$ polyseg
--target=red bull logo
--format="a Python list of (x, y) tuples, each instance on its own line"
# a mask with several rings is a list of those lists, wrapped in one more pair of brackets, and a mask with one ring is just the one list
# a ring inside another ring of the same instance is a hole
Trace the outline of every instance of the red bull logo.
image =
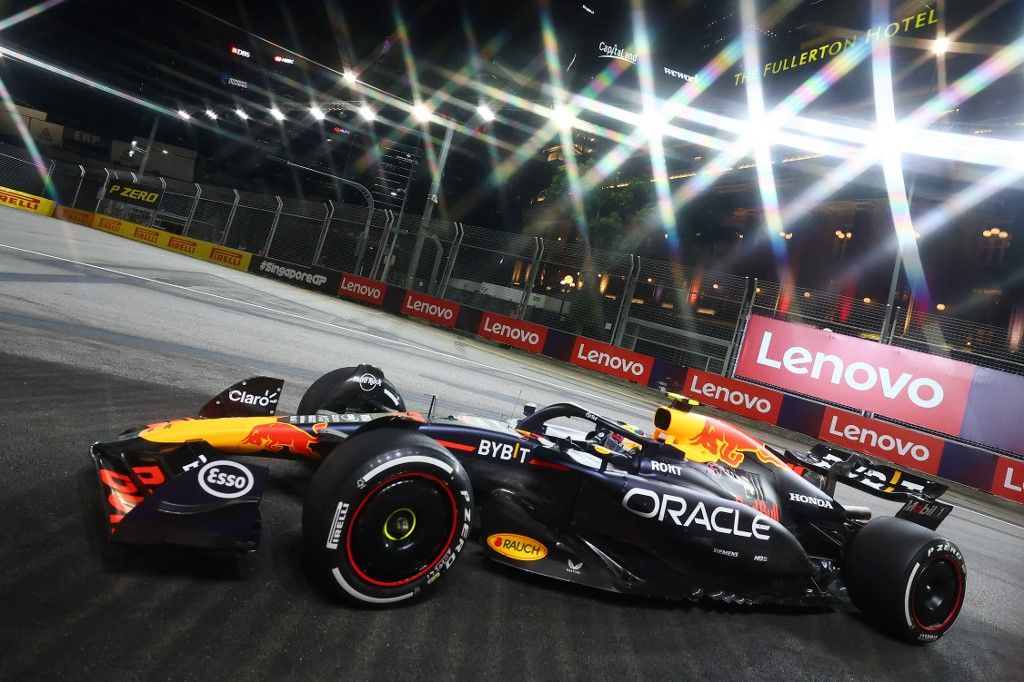
[(277, 452), (287, 449), (295, 454), (312, 458), (320, 458), (320, 454), (314, 451), (311, 446), (318, 444), (318, 439), (315, 435), (326, 427), (326, 422), (318, 422), (312, 426), (313, 434), (308, 433), (298, 426), (285, 422), (272, 422), (254, 427), (246, 437), (240, 443), (244, 445), (254, 445), (266, 451)]
[(750, 445), (746, 438), (739, 438), (737, 433), (707, 421), (700, 433), (690, 439), (689, 443), (711, 455), (709, 461), (721, 461), (732, 467), (738, 467), (742, 464), (744, 457), (743, 446), (750, 450)]
[(686, 448), (686, 458), (704, 463), (720, 461), (733, 468), (739, 468), (747, 455), (754, 456), (761, 463), (782, 468), (786, 467), (783, 462), (750, 436), (730, 425), (704, 418), (701, 430), (684, 442), (691, 446)]

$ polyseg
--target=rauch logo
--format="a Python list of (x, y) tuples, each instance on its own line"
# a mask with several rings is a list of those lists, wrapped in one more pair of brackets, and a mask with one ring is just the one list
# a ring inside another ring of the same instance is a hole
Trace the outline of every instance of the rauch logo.
[(706, 404), (726, 410), (733, 413), (773, 424), (777, 421), (783, 398), (782, 394), (750, 384), (694, 369), (689, 369), (683, 391), (686, 395)]
[(937, 474), (944, 442), (937, 438), (882, 422), (866, 418), (831, 408), (826, 408), (818, 436), (821, 440), (932, 474)]
[(495, 551), (504, 556), (521, 561), (536, 561), (544, 558), (548, 553), (547, 547), (538, 541), (526, 536), (512, 533), (499, 533), (491, 535), (487, 538), (487, 545)]
[(404, 299), (401, 311), (405, 314), (432, 322), (447, 327), (454, 327), (459, 313), (460, 305), (438, 298), (424, 295), (409, 291)]
[(971, 365), (921, 353), (758, 316), (752, 316), (736, 370), (737, 375), (850, 407), (873, 411), (912, 424), (952, 434), (958, 433), (963, 418), (974, 369)]
[(608, 344), (577, 336), (570, 358), (572, 364), (596, 370), (607, 374), (645, 385), (649, 379), (653, 364), (653, 358)]
[(478, 329), (479, 336), (535, 353), (540, 353), (543, 349), (547, 336), (547, 328), (540, 325), (495, 314), (486, 311), (482, 316), (481, 323)]
[(339, 286), (338, 295), (342, 297), (374, 304), (379, 306), (383, 304), (388, 284), (348, 273), (343, 273)]

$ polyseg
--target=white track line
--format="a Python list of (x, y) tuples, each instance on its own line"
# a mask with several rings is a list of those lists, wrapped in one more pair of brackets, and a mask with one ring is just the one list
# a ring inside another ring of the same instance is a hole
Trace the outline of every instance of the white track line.
[(353, 334), (357, 334), (397, 346), (402, 346), (433, 354), (454, 361), (476, 366), (546, 386), (562, 392), (574, 393), (605, 402), (622, 406), (641, 413), (649, 411), (649, 408), (632, 404), (603, 395), (592, 393), (536, 378), (474, 360), (460, 357), (419, 344), (402, 341), (338, 324), (262, 305), (192, 288), (106, 267), (0, 243), (0, 247), (110, 273), (217, 299), (333, 328)]

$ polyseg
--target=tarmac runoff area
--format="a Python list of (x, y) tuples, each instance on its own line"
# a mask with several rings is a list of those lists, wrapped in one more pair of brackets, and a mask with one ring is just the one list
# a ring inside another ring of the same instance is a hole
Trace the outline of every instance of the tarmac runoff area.
[[(968, 565), (967, 601), (954, 628), (933, 647), (909, 647), (875, 631), (853, 609), (807, 610), (725, 607), (707, 601), (692, 605), (617, 596), (534, 577), (492, 563), (472, 546), (429, 599), (404, 608), (371, 610), (330, 603), (310, 586), (299, 562), (299, 511), (309, 471), (297, 464), (274, 462), (263, 504), (263, 538), (249, 577), (239, 577), (235, 562), (182, 551), (145, 551), (114, 559), (102, 551), (98, 498), (87, 452), (88, 444), (131, 425), (195, 412), (208, 398), (243, 377), (266, 373), (287, 380), (280, 411), (294, 410), (305, 385), (332, 368), (366, 362), (380, 366), (402, 391), (410, 408), (425, 411), (432, 395), (438, 396), (434, 414), (469, 413), (502, 418), (519, 416), (522, 403), (570, 400), (641, 426), (647, 426), (657, 395), (566, 365), (456, 335), (427, 325), (55, 220), (0, 208), (0, 473), (3, 477), (0, 540), (0, 679), (64, 675), (78, 679), (159, 678), (537, 678), (891, 679), (1016, 679), (1024, 665), (1024, 512), (970, 491), (946, 494), (957, 507), (941, 528), (964, 552)], [(892, 514), (898, 506), (843, 488), (839, 500)], [(799, 447), (783, 433), (762, 433), (770, 443)]]

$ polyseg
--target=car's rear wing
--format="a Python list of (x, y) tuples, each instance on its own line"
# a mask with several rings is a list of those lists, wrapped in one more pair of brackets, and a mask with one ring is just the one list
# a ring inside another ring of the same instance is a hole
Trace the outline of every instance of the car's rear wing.
[(948, 490), (947, 486), (884, 464), (875, 463), (864, 456), (839, 450), (819, 443), (808, 452), (799, 453), (788, 450), (770, 449), (787, 463), (813, 471), (825, 477), (826, 482), (823, 488), (827, 494), (834, 495), (836, 482), (839, 482), (881, 498), (903, 502), (905, 506), (895, 515), (934, 530), (949, 513), (953, 506), (936, 500)]

